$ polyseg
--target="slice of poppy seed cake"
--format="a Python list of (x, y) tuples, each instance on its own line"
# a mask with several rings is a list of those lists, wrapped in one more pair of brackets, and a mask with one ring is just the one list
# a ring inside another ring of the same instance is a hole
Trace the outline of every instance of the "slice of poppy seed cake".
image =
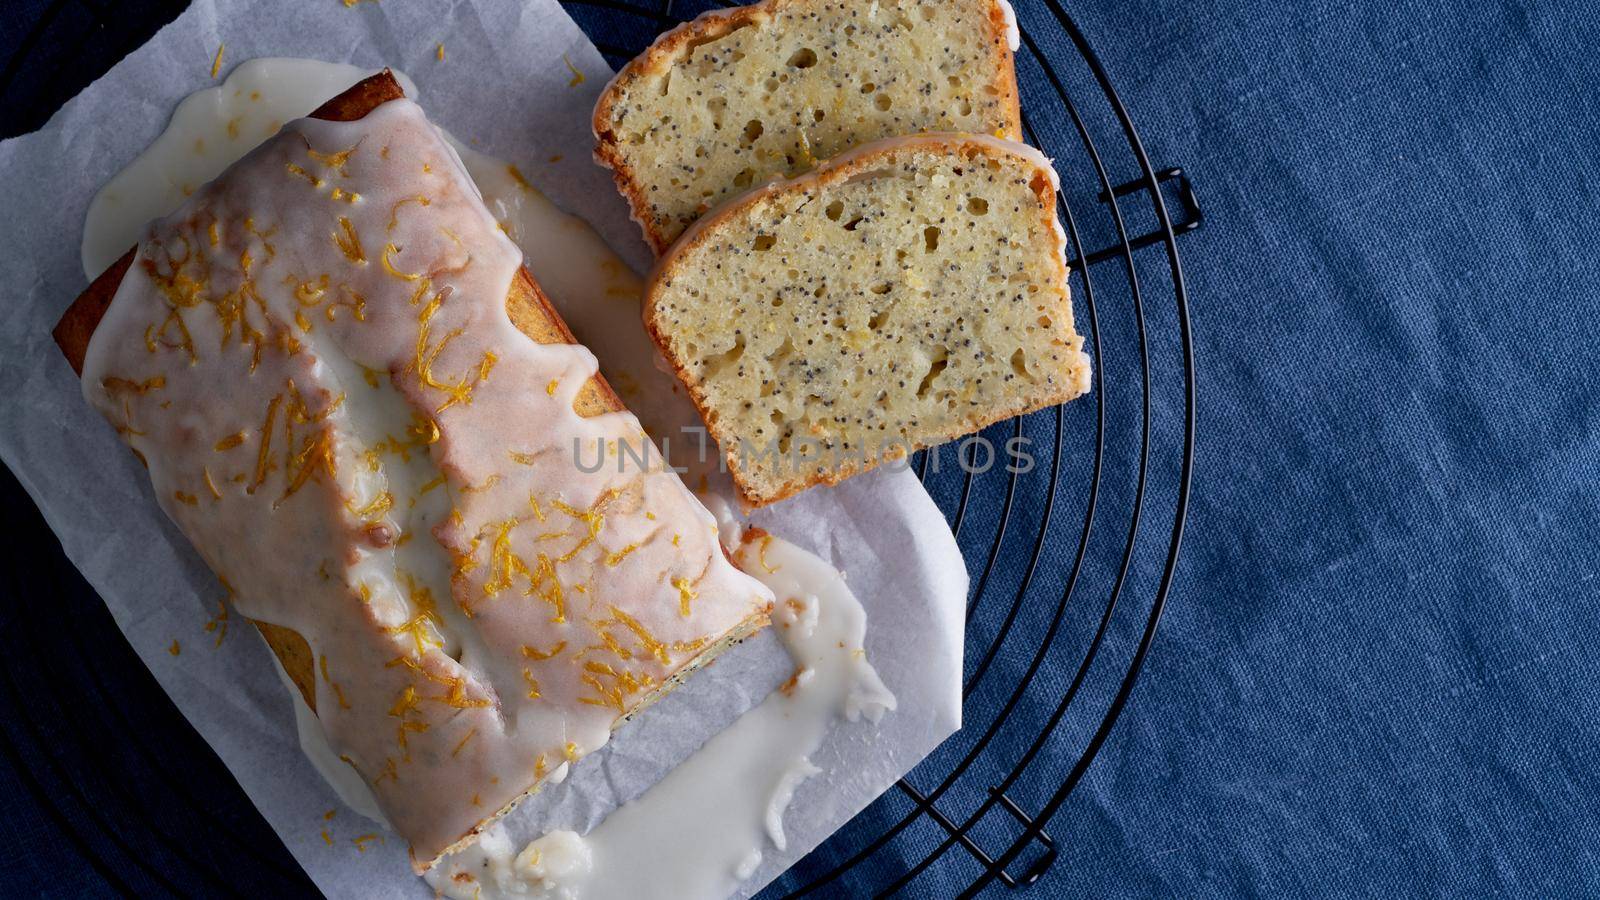
[(1064, 258), (1065, 238), (1054, 209), (1057, 182), (1049, 161), (1030, 147), (983, 136), (931, 134), (881, 140), (839, 157), (805, 176), (759, 188), (697, 222), (661, 261), (645, 294), (645, 324), (691, 394), (747, 502), (761, 506), (817, 483), (832, 483), (913, 450), (971, 433), (993, 422), (1071, 399), (1089, 390), (1090, 362), (1074, 329)]
[(1003, 0), (765, 0), (754, 5), (710, 13), (665, 34), (617, 75), (598, 101), (594, 118), (598, 161), (611, 168), (649, 242), (659, 254), (695, 219), (722, 201), (775, 176), (791, 176), (854, 146), (884, 137), (933, 131), (981, 133), (1020, 140), (1020, 115), (1012, 57), (1017, 34), (1011, 9)]

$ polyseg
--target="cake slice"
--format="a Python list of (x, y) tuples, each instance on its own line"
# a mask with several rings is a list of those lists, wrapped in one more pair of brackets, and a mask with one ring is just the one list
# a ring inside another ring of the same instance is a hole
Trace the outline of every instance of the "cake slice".
[(857, 145), (885, 137), (929, 131), (971, 132), (1020, 139), (1020, 114), (1012, 57), (1017, 34), (1011, 9), (1004, 0), (769, 0), (749, 6), (710, 13), (668, 32), (618, 74), (599, 99), (594, 116), (598, 161), (610, 168), (652, 247), (662, 253), (695, 219), (724, 200), (776, 176), (792, 176)]
[(1064, 258), (1065, 238), (1053, 208), (1057, 181), (1047, 158), (1023, 145), (982, 136), (930, 134), (871, 143), (794, 180), (766, 185), (697, 222), (659, 263), (644, 300), (647, 327), (688, 388), (747, 503), (768, 504), (816, 483), (832, 483), (920, 448), (975, 431), (990, 423), (1071, 399), (1089, 389), (1090, 366), (1073, 323)]

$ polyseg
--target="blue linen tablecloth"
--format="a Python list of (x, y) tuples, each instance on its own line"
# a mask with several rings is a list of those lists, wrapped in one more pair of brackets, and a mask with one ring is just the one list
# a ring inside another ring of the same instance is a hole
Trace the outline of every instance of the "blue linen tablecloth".
[[(1043, 881), (1018, 896), (1600, 895), (1600, 690), (1600, 550), (1600, 254), (1594, 250), (1600, 146), (1600, 33), (1593, 7), (1562, 2), (1212, 3), (1086, 0), (1068, 6), (1104, 60), (1155, 162), (1183, 164), (1200, 189), (1208, 223), (1180, 240), (1194, 314), (1201, 433), (1187, 539), (1172, 598), (1138, 690), (1094, 768), (1050, 827), (1062, 854)], [(9, 893), (82, 893), (105, 884), (58, 836), (60, 824), (23, 788), (26, 757), (0, 759), (9, 815), (0, 819)], [(915, 881), (916, 893), (942, 897), (967, 883), (971, 868), (936, 868)], [(904, 861), (887, 851), (842, 886), (884, 884)], [(600, 43), (623, 43), (630, 22), (593, 14), (581, 20)], [(876, 806), (850, 827), (867, 836), (898, 815)], [(803, 867), (814, 875), (853, 847), (837, 841)], [(918, 860), (940, 834), (908, 834), (903, 857)], [(1026, 660), (999, 656), (1001, 680), (1018, 677)], [(1024, 26), (1039, 13), (1020, 0)]]
[(1037, 895), (1448, 895), (1593, 896), (1600, 893), (1600, 636), (1600, 255), (1595, 244), (1600, 133), (1600, 35), (1593, 5), (1549, 2), (1139, 2), (1069, 4), (1112, 70), (1153, 156), (1185, 164), (1202, 190), (1208, 225), (1181, 242), (1195, 309), (1201, 425), (1194, 504), (1176, 589), (1135, 701), (1055, 831), (1069, 847)]

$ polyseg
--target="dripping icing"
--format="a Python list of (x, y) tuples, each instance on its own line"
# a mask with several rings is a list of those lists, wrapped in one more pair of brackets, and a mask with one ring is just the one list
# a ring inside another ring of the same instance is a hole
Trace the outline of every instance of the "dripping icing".
[[(584, 837), (567, 830), (550, 831), (518, 851), (503, 827), (497, 825), (494, 837), (445, 860), (425, 877), (439, 894), (459, 900), (496, 900), (500, 898), (550, 898), (554, 900), (623, 900), (651, 896), (698, 900), (729, 896), (759, 867), (766, 844), (784, 850), (783, 815), (797, 788), (819, 771), (809, 760), (837, 720), (876, 722), (896, 702), (864, 655), (865, 612), (839, 572), (815, 555), (779, 538), (753, 531), (741, 544), (735, 560), (770, 587), (777, 601), (773, 623), (797, 669), (811, 673), (788, 691), (775, 691), (638, 798), (614, 811)], [(712, 502), (713, 511), (731, 514), (724, 504)], [(683, 822), (695, 822), (694, 828), (672, 827)]]

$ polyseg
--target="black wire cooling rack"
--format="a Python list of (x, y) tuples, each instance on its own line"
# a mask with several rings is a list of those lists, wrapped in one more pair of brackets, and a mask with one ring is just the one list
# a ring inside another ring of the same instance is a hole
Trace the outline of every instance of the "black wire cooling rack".
[[(1201, 226), (1203, 217), (1187, 173), (1152, 162), (1106, 69), (1070, 13), (1056, 0), (1021, 0), (1022, 46), (1017, 55), (1026, 138), (1053, 158), (1062, 178), (1059, 210), (1068, 232), (1075, 309), (1096, 369), (1093, 393), (1071, 404), (992, 426), (983, 435), (995, 446), (1022, 439), (1034, 462), (1032, 469), (975, 466), (977, 449), (959, 443), (916, 455), (911, 464), (951, 523), (973, 578), (968, 607), (964, 728), (887, 794), (769, 889), (770, 896), (960, 893), (1038, 885), (1062, 862), (1063, 811), (1129, 701), (1167, 600), (1184, 528), (1195, 447), (1195, 365), (1178, 236)], [(0, 583), (12, 598), (54, 597), (55, 603), (13, 602), (0, 611), (0, 626), (30, 638), (12, 641), (0, 684), (0, 760), (13, 769), (20, 797), (56, 830), (45, 838), (68, 885), (134, 895), (300, 895), (312, 887), (201, 740), (160, 693), (93, 593), (62, 556), (13, 479), (0, 477), (0, 502), (20, 512), (15, 532), (35, 537), (6, 543)], [(5, 14), (19, 38), (0, 74), (7, 129), (28, 130), (180, 11), (184, 2), (121, 4), (108, 0), (21, 0)], [(613, 66), (635, 55), (659, 32), (711, 5), (665, 0), (563, 0)]]

